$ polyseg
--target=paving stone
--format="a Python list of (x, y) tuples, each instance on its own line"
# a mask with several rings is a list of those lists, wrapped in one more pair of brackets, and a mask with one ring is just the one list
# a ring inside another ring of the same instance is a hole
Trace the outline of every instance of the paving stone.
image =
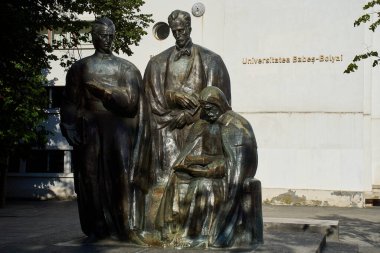
[[(76, 202), (72, 201), (8, 201), (5, 208), (0, 209), (0, 253), (7, 253), (53, 252), (60, 253), (108, 253), (129, 252), (133, 253), (168, 252), (179, 252), (175, 249), (164, 249), (134, 247), (130, 245), (90, 245), (60, 246), (59, 243), (68, 242), (83, 237), (80, 227)], [(264, 206), (263, 211), (264, 218), (297, 219), (332, 220), (339, 220), (339, 242), (334, 242), (328, 237), (324, 252), (329, 253), (353, 252), (366, 253), (380, 253), (380, 221), (379, 208), (345, 208), (323, 207), (283, 206)], [(316, 240), (320, 234), (314, 238), (300, 237), (304, 234), (309, 234), (313, 231), (300, 233), (296, 231), (287, 232), (274, 230), (275, 231), (267, 231), (264, 235), (265, 244), (255, 249), (234, 249), (218, 251), (214, 250), (209, 251), (221, 253), (226, 252), (272, 252), (276, 253), (319, 252), (321, 247)], [(198, 250), (181, 250), (186, 253), (201, 252)], [(307, 251), (315, 246), (316, 251)]]

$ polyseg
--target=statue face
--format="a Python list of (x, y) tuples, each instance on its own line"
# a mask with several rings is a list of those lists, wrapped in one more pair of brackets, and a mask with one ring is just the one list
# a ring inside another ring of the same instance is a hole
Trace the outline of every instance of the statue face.
[(202, 112), (203, 118), (207, 121), (211, 123), (215, 122), (220, 116), (222, 113), (218, 106), (217, 106), (213, 104), (209, 103), (205, 102), (207, 103), (201, 103), (202, 108)]
[(190, 39), (191, 27), (189, 27), (186, 23), (183, 18), (179, 17), (173, 21), (171, 25), (171, 29), (174, 37), (176, 40), (176, 44), (180, 47), (184, 47), (187, 41)]
[(93, 39), (93, 43), (96, 50), (102, 53), (105, 53), (110, 54), (112, 51), (112, 45), (114, 38), (115, 33), (114, 28), (103, 25), (99, 25), (96, 29), (92, 34)]

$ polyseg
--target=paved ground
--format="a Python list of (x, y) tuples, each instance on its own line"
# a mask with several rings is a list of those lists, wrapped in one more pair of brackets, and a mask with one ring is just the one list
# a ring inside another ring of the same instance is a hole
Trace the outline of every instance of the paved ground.
[[(380, 253), (380, 207), (356, 208), (317, 207), (289, 206), (264, 206), (263, 209), (264, 216), (269, 217), (296, 218), (304, 218), (334, 220), (339, 220), (339, 236), (340, 242), (358, 245), (359, 252), (368, 253)], [(335, 251), (327, 251), (331, 253)], [(327, 245), (332, 244), (328, 242)], [(344, 250), (340, 252), (345, 252)]]
[[(134, 250), (128, 247), (128, 251), (115, 251), (108, 247), (87, 248), (77, 247), (67, 247), (57, 246), (57, 244), (77, 239), (83, 236), (81, 232), (78, 217), (76, 203), (75, 201), (8, 201), (6, 207), (0, 210), (0, 252), (4, 253), (13, 252), (17, 253), (22, 252), (116, 252), (142, 252), (141, 248)], [(336, 220), (340, 220), (340, 238), (341, 242), (358, 245), (359, 252), (371, 253), (380, 252), (380, 207), (358, 208), (309, 207), (281, 206), (264, 206), (263, 211), (264, 217), (299, 218), (306, 218)], [(327, 252), (349, 252), (344, 250), (345, 245), (340, 245), (340, 250), (338, 251), (338, 247), (327, 248)]]

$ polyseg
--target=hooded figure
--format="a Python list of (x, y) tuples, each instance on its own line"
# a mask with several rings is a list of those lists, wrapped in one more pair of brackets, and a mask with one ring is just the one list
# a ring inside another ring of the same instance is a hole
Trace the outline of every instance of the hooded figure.
[[(231, 246), (238, 235), (237, 230), (238, 225), (242, 223), (244, 233), (249, 233), (252, 231), (247, 231), (246, 227), (254, 226), (254, 224), (247, 224), (245, 211), (243, 207), (246, 183), (253, 179), (256, 173), (258, 162), (257, 145), (254, 133), (250, 124), (245, 118), (231, 110), (228, 103), (222, 91), (214, 87), (207, 87), (201, 92), (200, 97), (201, 103), (212, 104), (218, 107), (221, 113), (217, 121), (221, 128), (221, 136), (226, 167), (224, 180), (225, 188), (225, 199), (214, 220), (213, 221), (209, 236), (209, 242), (212, 247), (226, 247)], [(251, 238), (249, 239), (254, 241), (258, 238)], [(261, 203), (255, 203), (261, 207)]]
[[(171, 176), (163, 196), (156, 221), (156, 226), (165, 228), (168, 224), (179, 223), (184, 237), (195, 246), (205, 242), (214, 247), (231, 247), (236, 238), (238, 227), (243, 221), (247, 215), (243, 207), (245, 192), (245, 183), (254, 178), (257, 167), (257, 149), (256, 140), (251, 126), (248, 121), (238, 114), (232, 111), (227, 99), (222, 91), (215, 87), (207, 87), (200, 92), (199, 99), (202, 110), (200, 119), (191, 128), (184, 147), (174, 164)], [(184, 202), (178, 202), (177, 182), (187, 177), (189, 185)], [(251, 225), (243, 225), (247, 228)]]

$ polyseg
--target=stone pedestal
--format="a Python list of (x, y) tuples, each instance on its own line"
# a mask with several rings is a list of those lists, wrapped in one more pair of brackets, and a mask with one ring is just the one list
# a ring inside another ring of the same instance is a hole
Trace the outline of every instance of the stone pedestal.
[(262, 201), (261, 182), (254, 178), (249, 178), (245, 180), (243, 192), (244, 192), (243, 201), (243, 220), (242, 220), (245, 238), (247, 238), (250, 242), (250, 244), (261, 244), (264, 242), (263, 235), (263, 224), (262, 205)]

